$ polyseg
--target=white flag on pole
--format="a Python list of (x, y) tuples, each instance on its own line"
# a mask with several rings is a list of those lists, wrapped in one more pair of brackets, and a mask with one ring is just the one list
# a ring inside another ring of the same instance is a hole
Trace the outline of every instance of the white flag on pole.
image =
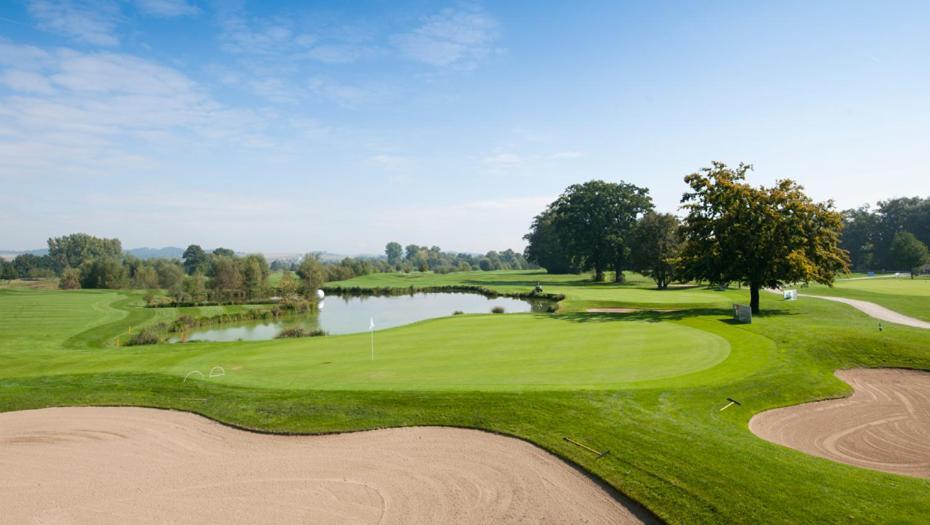
[(372, 316), (370, 319), (369, 331), (370, 329), (371, 350), (370, 357), (373, 362), (374, 356), (374, 336), (373, 332), (374, 326), (374, 321)]

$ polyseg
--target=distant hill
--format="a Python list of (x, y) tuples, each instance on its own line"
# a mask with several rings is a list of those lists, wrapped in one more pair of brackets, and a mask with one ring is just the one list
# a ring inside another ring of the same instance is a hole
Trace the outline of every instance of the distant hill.
[(126, 250), (123, 252), (143, 260), (156, 258), (179, 259), (183, 256), (184, 248), (174, 247), (168, 247), (156, 248), (143, 247)]
[(0, 258), (7, 260), (11, 260), (18, 255), (26, 253), (32, 254), (38, 256), (48, 255), (48, 248), (38, 248), (40, 249), (24, 250), (6, 250), (0, 249)]

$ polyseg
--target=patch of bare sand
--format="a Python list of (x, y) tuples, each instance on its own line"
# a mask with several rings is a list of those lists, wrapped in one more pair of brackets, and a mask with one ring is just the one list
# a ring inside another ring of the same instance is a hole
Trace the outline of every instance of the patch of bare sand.
[(139, 408), (85, 408), (44, 409), (0, 414), (0, 523), (201, 523), (205, 522), (286, 523), (642, 523), (651, 519), (637, 505), (621, 503), (622, 496), (606, 490), (567, 463), (521, 440), (473, 430), (431, 427), (416, 427), (322, 436), (272, 436), (236, 430), (189, 413)]
[(828, 459), (861, 467), (926, 478), (930, 477), (930, 372), (890, 369), (855, 369), (839, 371), (835, 374), (854, 388), (854, 393), (848, 398), (817, 402), (767, 411), (756, 415), (749, 422), (750, 430), (764, 439)]

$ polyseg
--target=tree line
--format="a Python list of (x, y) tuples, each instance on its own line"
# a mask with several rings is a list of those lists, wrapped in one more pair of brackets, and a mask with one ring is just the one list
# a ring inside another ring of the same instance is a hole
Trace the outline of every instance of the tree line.
[(386, 262), (388, 270), (405, 272), (418, 271), (423, 272), (430, 271), (442, 274), (456, 272), (478, 270), (486, 271), (507, 270), (524, 270), (538, 267), (527, 261), (523, 254), (509, 249), (500, 252), (490, 251), (483, 255), (442, 251), (438, 246), (427, 247), (410, 244), (404, 247), (399, 242), (389, 242), (385, 248)]
[[(162, 258), (140, 259), (124, 253), (119, 239), (105, 239), (82, 233), (48, 239), (48, 255), (20, 254), (12, 262), (0, 261), (0, 279), (59, 277), (59, 287), (65, 289), (90, 288), (105, 288), (164, 289), (173, 303), (236, 302), (253, 301), (276, 296), (286, 297), (294, 295), (312, 297), (325, 282), (345, 280), (373, 273), (401, 271), (430, 271), (441, 273), (479, 269), (486, 271), (536, 268), (522, 254), (509, 249), (500, 252), (490, 251), (483, 255), (445, 252), (436, 246), (401, 245), (395, 242), (387, 243), (385, 256), (380, 258), (348, 257), (336, 262), (322, 262), (317, 254), (308, 254), (296, 261), (275, 260), (269, 264), (262, 254), (237, 255), (235, 251), (223, 247), (208, 251), (196, 244), (188, 245), (180, 260)], [(270, 272), (282, 272), (282, 276), (273, 287), (270, 282)]]
[(927, 247), (930, 243), (930, 198), (912, 197), (914, 198), (896, 198), (878, 202), (875, 208), (866, 205), (859, 208), (843, 211), (844, 232), (842, 238), (842, 246), (849, 252), (852, 266), (856, 271), (875, 271), (906, 270), (916, 274), (917, 269), (929, 262)]
[(816, 282), (831, 284), (837, 274), (848, 270), (848, 252), (839, 246), (844, 217), (833, 208), (833, 203), (814, 203), (793, 180), (781, 180), (771, 187), (755, 187), (745, 181), (752, 166), (744, 164), (732, 168), (716, 161), (710, 166), (684, 177), (689, 189), (681, 199), (683, 218), (655, 211), (648, 189), (623, 182), (615, 183), (596, 180), (571, 186), (535, 218), (527, 235), (526, 258), (553, 273), (593, 272), (595, 280), (600, 281), (612, 270), (616, 281), (622, 281), (624, 270), (637, 271), (654, 279), (660, 289), (675, 281), (702, 281), (723, 287), (736, 282), (750, 287), (750, 305), (754, 313), (759, 312), (759, 293), (761, 289), (797, 282)]

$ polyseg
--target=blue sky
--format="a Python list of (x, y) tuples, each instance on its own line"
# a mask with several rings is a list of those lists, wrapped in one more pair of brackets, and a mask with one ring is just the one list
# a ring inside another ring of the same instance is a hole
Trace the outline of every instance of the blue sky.
[(570, 184), (600, 177), (648, 186), (659, 209), (673, 212), (684, 189), (683, 176), (715, 160), (754, 163), (753, 181), (763, 185), (785, 176), (800, 181), (818, 201), (833, 198), (842, 209), (890, 197), (930, 194), (930, 3), (924, 2), (494, 2), (201, 2), (193, 0), (30, 0), (0, 5), (0, 249), (41, 247), (46, 237), (77, 231), (122, 238), (125, 246), (222, 245), (245, 251), (375, 253), (390, 239), (469, 252), (519, 247), (532, 216)]

